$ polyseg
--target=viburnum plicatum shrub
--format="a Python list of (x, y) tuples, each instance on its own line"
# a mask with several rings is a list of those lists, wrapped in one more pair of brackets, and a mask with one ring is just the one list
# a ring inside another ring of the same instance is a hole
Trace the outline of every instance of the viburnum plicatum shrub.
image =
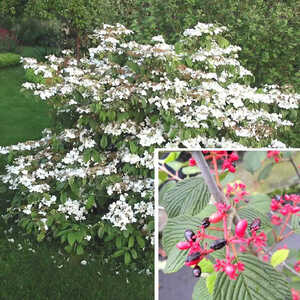
[[(200, 278), (194, 288), (193, 299), (223, 299), (287, 299), (300, 300), (298, 283), (300, 276), (300, 257), (299, 244), (297, 249), (291, 249), (281, 243), (290, 235), (295, 235), (295, 240), (300, 239), (300, 173), (295, 161), (295, 156), (300, 153), (274, 151), (248, 152), (221, 151), (183, 152), (170, 152), (160, 155), (159, 167), (159, 202), (168, 214), (168, 221), (163, 231), (162, 240), (163, 248), (167, 254), (167, 261), (163, 272), (168, 273), (176, 272), (184, 266), (191, 268), (191, 276)], [(266, 194), (249, 192), (247, 184), (240, 180), (236, 173), (242, 167), (254, 175), (256, 187), (266, 181), (274, 169), (283, 180), (287, 180), (280, 172), (281, 168), (290, 169), (297, 193), (282, 192), (282, 194)], [(243, 154), (243, 163), (239, 156)]]
[[(122, 138), (123, 143), (128, 142), (140, 149), (145, 148), (143, 156), (147, 160), (148, 147), (176, 146), (181, 144), (188, 147), (195, 146), (245, 145), (250, 146), (283, 146), (282, 141), (278, 141), (281, 133), (294, 124), (290, 121), (297, 118), (300, 95), (282, 92), (279, 87), (267, 86), (263, 89), (250, 88), (249, 84), (253, 79), (253, 75), (238, 62), (239, 47), (230, 45), (222, 35), (226, 28), (213, 25), (198, 23), (195, 28), (184, 31), (182, 38), (174, 45), (166, 44), (162, 36), (154, 36), (151, 45), (143, 45), (134, 41), (134, 33), (120, 25), (113, 26), (105, 25), (90, 37), (96, 48), (90, 48), (88, 56), (78, 61), (73, 58), (70, 51), (64, 51), (65, 57), (48, 56), (48, 63), (39, 63), (33, 59), (23, 58), (25, 68), (44, 78), (37, 83), (25, 83), (24, 88), (31, 90), (42, 99), (48, 101), (55, 108), (60, 119), (67, 119), (69, 128), (80, 127), (98, 132), (99, 136), (107, 136), (108, 140)], [(132, 153), (137, 152), (127, 148)]]

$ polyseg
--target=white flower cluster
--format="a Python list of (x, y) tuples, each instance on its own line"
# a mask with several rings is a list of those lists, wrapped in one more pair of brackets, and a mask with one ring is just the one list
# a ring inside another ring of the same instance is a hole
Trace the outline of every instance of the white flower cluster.
[(118, 201), (115, 202), (109, 205), (109, 212), (101, 218), (104, 220), (108, 220), (114, 225), (112, 226), (119, 227), (121, 231), (122, 230), (127, 230), (126, 225), (133, 223), (135, 223), (137, 220), (135, 216), (134, 212), (132, 208), (126, 201), (127, 193), (121, 195)]
[(65, 214), (67, 219), (70, 217), (68, 216), (74, 217), (75, 220), (78, 221), (86, 220), (86, 216), (87, 212), (84, 206), (82, 206), (80, 202), (76, 200), (71, 200), (73, 199), (68, 198), (64, 204), (60, 204), (57, 210), (59, 212), (61, 212)]

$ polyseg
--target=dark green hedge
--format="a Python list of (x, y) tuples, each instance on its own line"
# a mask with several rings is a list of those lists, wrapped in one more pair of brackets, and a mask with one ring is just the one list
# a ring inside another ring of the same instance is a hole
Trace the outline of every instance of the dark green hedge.
[(12, 66), (16, 65), (20, 63), (20, 56), (16, 54), (10, 53), (0, 53), (0, 68), (11, 66)]
[(131, 0), (127, 1), (117, 0), (103, 0), (103, 13), (102, 17), (106, 23), (119, 22), (134, 30), (140, 41), (147, 42), (154, 35), (163, 34), (169, 43), (176, 41), (183, 30), (191, 27), (199, 22), (208, 23), (216, 23), (227, 26), (230, 30), (227, 37), (233, 44), (241, 46), (240, 59), (245, 67), (255, 75), (255, 85), (260, 86), (267, 84), (290, 84), (300, 90), (300, 52), (296, 50), (300, 45), (300, 19), (298, 14), (300, 7), (299, 1), (290, 0), (278, 0), (274, 1), (256, 0), (170, 0)]

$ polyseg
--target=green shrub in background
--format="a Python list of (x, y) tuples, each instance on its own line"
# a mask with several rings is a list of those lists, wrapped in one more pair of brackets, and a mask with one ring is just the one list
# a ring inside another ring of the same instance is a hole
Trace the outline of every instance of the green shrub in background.
[(144, 0), (118, 1), (103, 0), (103, 20), (109, 23), (120, 22), (136, 32), (138, 41), (147, 42), (159, 32), (165, 37), (168, 42), (175, 42), (183, 30), (194, 26), (197, 22), (210, 23), (218, 23), (228, 27), (230, 33), (226, 36), (232, 44), (241, 46), (240, 59), (243, 65), (255, 75), (255, 85), (260, 86), (267, 84), (292, 84), (298, 91), (300, 87), (299, 69), (300, 65), (300, 54), (298, 50), (300, 37), (300, 19), (296, 12), (299, 11), (299, 1), (265, 1), (261, 0), (247, 1), (225, 0), (188, 0), (184, 1), (172, 0), (161, 1), (157, 0), (144, 1)]
[(10, 53), (0, 53), (0, 68), (11, 66), (12, 66), (16, 65), (20, 63), (20, 56), (16, 54)]

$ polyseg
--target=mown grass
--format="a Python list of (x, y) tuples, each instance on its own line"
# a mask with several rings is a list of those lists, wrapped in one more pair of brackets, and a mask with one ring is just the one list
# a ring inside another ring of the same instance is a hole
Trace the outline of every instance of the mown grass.
[[(50, 242), (46, 241), (39, 243), (28, 236), (11, 222), (7, 225), (1, 217), (0, 224), (0, 299), (11, 300), (30, 300), (34, 299), (41, 300), (90, 299), (108, 300), (113, 299), (124, 300), (132, 299), (143, 300), (154, 299), (154, 291), (153, 278), (149, 276), (127, 271), (113, 262), (106, 263), (102, 260), (100, 255), (91, 257), (87, 254), (81, 257), (72, 257), (67, 261), (67, 256), (63, 255), (56, 242)], [(2, 196), (0, 199), (0, 206), (2, 215), (8, 203)], [(86, 266), (80, 264), (83, 259), (88, 262)], [(9, 242), (9, 239), (14, 239), (14, 242)]]
[(41, 137), (41, 133), (44, 128), (51, 127), (51, 119), (48, 111), (49, 111), (47, 104), (37, 100), (32, 96), (25, 96), (25, 94), (20, 91), (22, 83), (24, 82), (24, 71), (21, 65), (16, 67), (13, 67), (0, 69), (0, 146), (10, 145), (32, 139), (37, 139)]

